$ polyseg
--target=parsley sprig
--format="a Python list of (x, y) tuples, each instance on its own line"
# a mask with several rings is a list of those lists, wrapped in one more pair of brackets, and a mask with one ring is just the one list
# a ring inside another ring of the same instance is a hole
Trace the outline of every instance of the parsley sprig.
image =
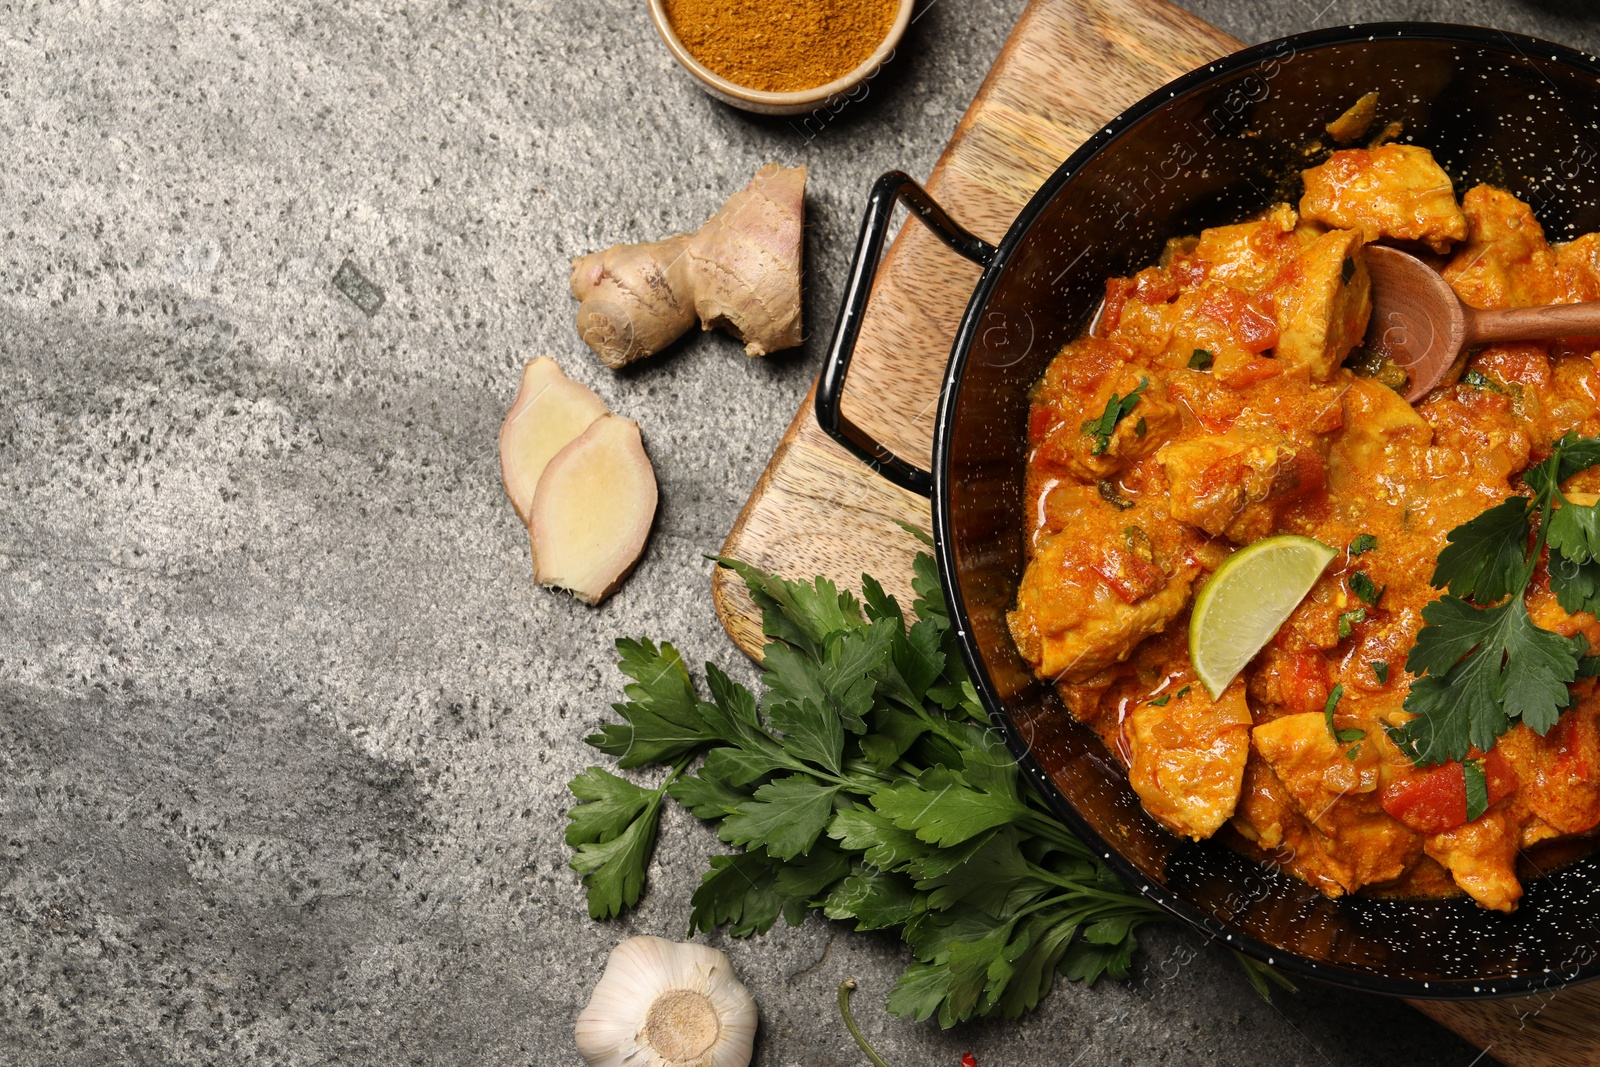
[[(594, 767), (575, 778), (568, 836), (594, 918), (613, 916), (639, 900), (665, 794), (671, 796), (740, 851), (713, 857), (692, 902), (690, 933), (726, 925), (736, 937), (765, 932), (781, 917), (796, 926), (813, 910), (862, 930), (896, 930), (915, 957), (889, 999), (890, 1011), (920, 1020), (936, 1015), (944, 1027), (975, 1016), (1017, 1016), (1035, 1007), (1058, 975), (1086, 982), (1128, 975), (1140, 927), (1168, 915), (1125, 884), (1024, 785), (998, 732), (991, 728), (964, 668), (931, 557), (920, 553), (915, 563), (916, 621), (909, 623), (895, 599), (865, 576), (861, 601), (824, 579), (796, 584), (728, 559), (764, 613), (764, 693), (759, 697), (708, 663), (704, 700), (672, 645), (621, 639), (619, 667), (631, 680), (615, 710), (621, 719), (586, 740), (627, 768), (664, 764), (671, 769), (657, 788), (642, 787)], [(1238, 955), (1258, 992), (1282, 976)]]
[(1561, 492), (1559, 483), (1600, 462), (1600, 438), (1581, 439), (1570, 433), (1554, 444), (1551, 456), (1522, 475), (1531, 494), (1513, 496), (1451, 531), (1437, 563), (1431, 584), (1448, 591), (1423, 609), (1424, 624), (1405, 666), (1416, 677), (1403, 706), (1418, 717), (1390, 734), (1418, 767), (1466, 758), (1473, 747), (1485, 752), (1518, 720), (1543, 736), (1570, 702), (1569, 684), (1592, 666), (1583, 636), (1564, 637), (1533, 624), (1523, 597), (1546, 547), (1551, 588), (1564, 611), (1600, 611), (1600, 517), (1595, 506), (1570, 503)]

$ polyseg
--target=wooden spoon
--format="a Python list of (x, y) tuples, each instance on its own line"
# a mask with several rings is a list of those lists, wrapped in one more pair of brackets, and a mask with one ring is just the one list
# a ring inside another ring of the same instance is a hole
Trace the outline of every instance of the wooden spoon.
[(1440, 274), (1420, 260), (1395, 248), (1371, 244), (1362, 251), (1372, 280), (1372, 313), (1365, 342), (1367, 349), (1393, 361), (1411, 376), (1405, 399), (1414, 403), (1447, 377), (1467, 348), (1496, 342), (1574, 337), (1600, 337), (1600, 301), (1529, 308), (1487, 310), (1465, 306)]

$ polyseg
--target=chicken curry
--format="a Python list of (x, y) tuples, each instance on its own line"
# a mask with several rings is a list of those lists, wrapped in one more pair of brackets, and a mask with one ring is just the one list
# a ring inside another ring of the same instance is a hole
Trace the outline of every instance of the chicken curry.
[[(1402, 706), (1413, 679), (1405, 665), (1436, 589), (1429, 582), (1449, 532), (1511, 496), (1529, 492), (1520, 477), (1566, 433), (1600, 434), (1600, 341), (1495, 345), (1475, 352), (1458, 381), (1435, 389), (1413, 407), (1401, 397), (1405, 377), (1361, 350), (1372, 303), (1362, 247), (1384, 240), (1430, 255), (1465, 302), (1485, 309), (1600, 299), (1600, 234), (1552, 247), (1527, 203), (1483, 184), (1457, 198), (1450, 179), (1425, 148), (1396, 143), (1338, 151), (1304, 173), (1304, 195), (1249, 220), (1169, 242), (1157, 265), (1111, 281), (1092, 326), (1058, 353), (1032, 394), (1026, 491), (1029, 560), (1008, 622), (1020, 653), (1121, 761), (1147, 812), (1176, 834), (1200, 840), (1217, 834), (1335, 898), (1358, 890), (1411, 897), (1466, 893), (1487, 909), (1514, 910), (1522, 892), (1515, 861), (1522, 847), (1589, 832), (1600, 822), (1600, 698), (1594, 678), (1573, 681), (1569, 706), (1543, 735), (1517, 724), (1474, 760), (1484, 812), (1470, 819), (1463, 762), (1416, 766), (1387, 733), (1412, 717)], [(1305, 535), (1342, 550), (1273, 639), (1216, 700), (1194, 678), (1187, 651), (1188, 608), (1206, 579), (1234, 549), (1283, 532)], [(1526, 611), (1537, 626), (1600, 648), (1600, 621), (1561, 609), (1541, 568), (1527, 586)], [(1600, 489), (1600, 470), (1586, 470), (1563, 488)]]

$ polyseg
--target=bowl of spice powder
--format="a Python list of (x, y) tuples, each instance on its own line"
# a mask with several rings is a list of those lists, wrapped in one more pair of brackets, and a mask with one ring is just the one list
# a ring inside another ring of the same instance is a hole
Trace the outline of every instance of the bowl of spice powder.
[(910, 21), (914, 0), (649, 0), (653, 22), (670, 51), (710, 95), (738, 108), (766, 114), (789, 115), (811, 111), (853, 91), (890, 57)]

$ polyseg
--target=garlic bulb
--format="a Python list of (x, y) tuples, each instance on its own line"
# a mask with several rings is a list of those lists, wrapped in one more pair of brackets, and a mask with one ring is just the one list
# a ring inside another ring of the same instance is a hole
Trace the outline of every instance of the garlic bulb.
[(615, 947), (588, 1004), (578, 1017), (575, 1034), (578, 1051), (592, 1067), (746, 1067), (752, 1055), (757, 1016), (755, 1002), (735, 976), (728, 958), (716, 949), (692, 943), (676, 943), (654, 936), (635, 936)]

